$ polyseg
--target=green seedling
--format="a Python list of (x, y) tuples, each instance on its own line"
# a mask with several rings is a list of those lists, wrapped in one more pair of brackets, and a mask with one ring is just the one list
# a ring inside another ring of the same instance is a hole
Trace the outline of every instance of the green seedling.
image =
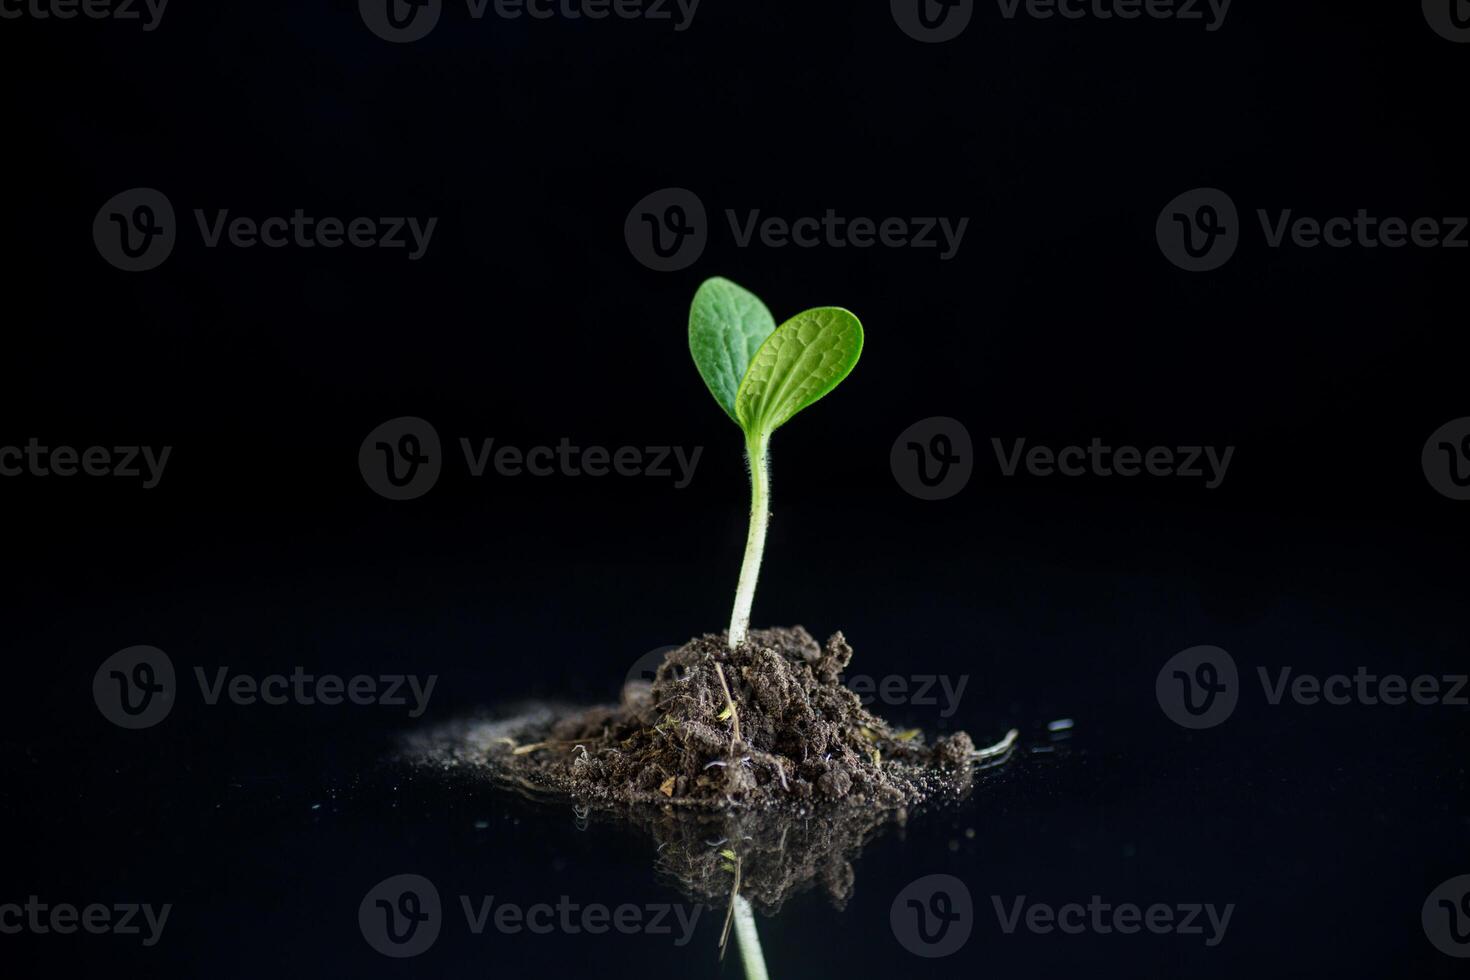
[(746, 637), (769, 518), (769, 444), (772, 433), (789, 419), (830, 392), (848, 375), (860, 357), (864, 336), (861, 324), (851, 312), (837, 307), (810, 308), (778, 326), (768, 309), (755, 295), (728, 280), (716, 277), (705, 281), (696, 293), (690, 312), (689, 341), (694, 363), (714, 398), (744, 433), (751, 484), (750, 524), (728, 634), (729, 647), (737, 647)]

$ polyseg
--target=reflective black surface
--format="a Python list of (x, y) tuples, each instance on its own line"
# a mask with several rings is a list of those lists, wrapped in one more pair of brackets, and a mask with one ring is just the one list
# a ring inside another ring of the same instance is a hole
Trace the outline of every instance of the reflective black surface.
[[(605, 816), (528, 802), (454, 773), (429, 777), (388, 761), (401, 734), (525, 700), (610, 700), (640, 654), (725, 625), (746, 528), (740, 435), (709, 398), (688, 359), (684, 318), (701, 279), (726, 274), (761, 294), (779, 316), (834, 302), (862, 316), (868, 346), (843, 388), (775, 435), (772, 528), (754, 619), (849, 636), (858, 673), (969, 679), (953, 714), (912, 702), (882, 708), (903, 723), (990, 740), (1019, 727), (1022, 749), (956, 806), (921, 809), (862, 848), (845, 910), (808, 891), (758, 923), (772, 976), (1439, 977), (1464, 971), (1426, 938), (1420, 911), (1440, 883), (1470, 872), (1465, 706), (1271, 703), (1257, 674), (1455, 676), (1467, 673), (1464, 566), (1468, 505), (1437, 493), (1420, 464), (1429, 434), (1466, 415), (1462, 250), (1269, 247), (1256, 212), (1451, 218), (1466, 211), (1460, 99), (1469, 47), (1435, 35), (1417, 3), (1368, 14), (1330, 3), (1235, 4), (1218, 32), (1184, 22), (1006, 19), (987, 4), (954, 42), (919, 45), (899, 31), (886, 5), (705, 1), (687, 32), (648, 23), (468, 20), (458, 8), (424, 41), (394, 46), (371, 35), (352, 1), (306, 3), (171, 5), (155, 32), (85, 19), (0, 19), (0, 78), (7, 95), (0, 446), (171, 446), (174, 453), (155, 489), (114, 478), (0, 476), (4, 684), (0, 684), (0, 819), (6, 832), (0, 902), (172, 904), (160, 942), (114, 935), (0, 934), (6, 976), (707, 976), (716, 974), (720, 910), (702, 915), (689, 944), (653, 935), (470, 934), (459, 895), (516, 903), (681, 903), (651, 835)], [(432, 245), (419, 262), (385, 251), (206, 248), (193, 209), (242, 215), (438, 216)], [(960, 250), (739, 247), (725, 215), (820, 216), (968, 216)], [(704, 448), (693, 479), (470, 476), (459, 443)], [(1226, 479), (1005, 476), (992, 445), (1235, 447)], [(194, 677), (241, 674), (435, 675), (428, 707), (207, 704)], [(1005, 932), (994, 908), (1043, 903), (1234, 906), (1220, 943), (1189, 935)], [(103, 201), (136, 186), (166, 192), (189, 236), (157, 270), (126, 274), (105, 262), (90, 233)], [(1228, 265), (1188, 274), (1161, 255), (1154, 228), (1164, 204), (1199, 186), (1227, 190), (1248, 233)], [(406, 414), (432, 421), (448, 453), (440, 484), (419, 500), (389, 501), (371, 491), (357, 465), (364, 435)], [(665, 274), (639, 264), (623, 236), (633, 203), (664, 187), (689, 187), (710, 210), (711, 242), (694, 266)], [(449, 916), (434, 947), (411, 960), (382, 957), (364, 940), (357, 913), (372, 887), (398, 873), (433, 880)], [(109, 723), (92, 697), (103, 660), (137, 644), (166, 652), (181, 687), (167, 719), (137, 732)], [(1193, 732), (1170, 721), (1155, 692), (1169, 658), (1201, 644), (1227, 651), (1238, 668), (1238, 706), (1219, 726)], [(917, 500), (890, 467), (897, 436), (935, 415), (959, 419), (972, 439), (974, 478), (949, 500)], [(974, 905), (969, 941), (943, 960), (913, 956), (889, 923), (895, 898), (932, 873), (962, 880)]]
[[(1281, 975), (1449, 975), (1454, 962), (1428, 946), (1418, 913), (1431, 888), (1462, 871), (1458, 840), (1465, 834), (1464, 707), (1270, 704), (1255, 668), (1311, 673), (1453, 674), (1464, 667), (1445, 570), (1402, 563), (1405, 539), (1365, 529), (1350, 552), (1284, 528), (1268, 538), (1235, 524), (1162, 535), (1126, 570), (1084, 554), (1106, 555), (1170, 515), (1115, 509), (1079, 542), (1059, 536), (1044, 513), (1017, 506), (1029, 518), (987, 538), (987, 554), (937, 566), (916, 555), (851, 567), (842, 587), (804, 586), (774, 562), (768, 608), (800, 602), (843, 623), (858, 649), (853, 671), (970, 676), (951, 720), (936, 706), (885, 707), (890, 717), (936, 729), (963, 726), (984, 742), (1017, 725), (1022, 745), (1006, 766), (983, 773), (967, 801), (918, 811), (862, 848), (845, 911), (809, 891), (759, 923), (771, 975), (1085, 968), (1106, 975), (1232, 975), (1253, 967)], [(7, 741), (7, 820), (21, 840), (8, 881), (52, 896), (175, 903), (161, 943), (148, 951), (110, 937), (7, 936), (7, 944), (51, 962), (183, 974), (250, 975), (286, 964), (293, 973), (452, 976), (487, 970), (518, 976), (583, 969), (713, 975), (721, 911), (707, 912), (686, 947), (665, 936), (470, 933), (457, 897), (493, 895), (501, 902), (690, 902), (656, 866), (658, 845), (643, 829), (563, 805), (530, 803), (462, 772), (424, 773), (387, 760), (399, 734), (472, 713), (475, 704), (555, 692), (610, 696), (641, 649), (667, 639), (625, 621), (619, 610), (658, 590), (672, 610), (700, 604), (693, 584), (673, 581), (658, 567), (591, 565), (577, 575), (603, 584), (574, 608), (526, 613), (568, 619), (521, 650), (506, 602), (570, 580), (556, 565), (528, 565), (518, 588), (464, 565), (443, 579), (366, 575), (349, 562), (279, 571), (268, 584), (231, 578), (218, 599), (135, 587), (93, 597), (103, 613), (32, 635), (28, 649), (60, 644), (68, 661), (24, 660), (20, 679), (42, 695), (23, 709), (29, 726)], [(320, 673), (390, 672), (399, 664), (440, 679), (422, 720), (392, 708), (205, 705), (192, 668), (264, 674), (299, 664)], [(993, 904), (1090, 902), (1235, 906), (1220, 944), (1207, 948), (1204, 936), (1004, 933)], [(147, 638), (169, 651), (182, 678), (178, 704), (165, 722), (142, 732), (121, 732), (91, 704), (85, 653), (116, 637)], [(398, 963), (378, 957), (358, 932), (357, 905), (375, 883), (400, 872), (434, 880), (448, 911), (441, 937), (427, 954)], [(1202, 641), (1230, 650), (1243, 675), (1237, 711), (1219, 727), (1191, 733), (1168, 721), (1155, 698), (1155, 675), (1173, 653)], [(966, 882), (977, 914), (969, 942), (949, 959), (922, 962), (903, 949), (889, 925), (890, 903), (912, 880), (942, 872)], [(1065, 548), (1080, 556), (1072, 568), (1033, 557)], [(1066, 717), (1076, 722), (1062, 742), (1044, 723)]]

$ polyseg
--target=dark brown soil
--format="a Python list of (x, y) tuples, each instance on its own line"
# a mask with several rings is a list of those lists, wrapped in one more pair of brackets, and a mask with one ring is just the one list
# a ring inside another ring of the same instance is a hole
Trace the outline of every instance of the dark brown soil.
[(502, 729), (493, 743), (483, 746), (486, 762), (517, 783), (594, 804), (656, 803), (709, 808), (802, 806), (841, 802), (888, 809), (969, 784), (974, 746), (963, 731), (928, 744), (920, 731), (897, 731), (861, 706), (858, 697), (838, 682), (853, 653), (840, 632), (821, 645), (799, 626), (753, 631), (738, 649), (728, 650), (724, 633), (704, 635), (669, 653), (652, 683), (629, 683), (619, 705), (530, 717), (521, 726)]

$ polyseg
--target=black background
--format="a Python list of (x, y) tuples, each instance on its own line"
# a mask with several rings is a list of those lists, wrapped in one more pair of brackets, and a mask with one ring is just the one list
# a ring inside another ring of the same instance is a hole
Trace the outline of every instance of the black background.
[[(1465, 407), (1464, 251), (1266, 248), (1254, 210), (1414, 217), (1464, 215), (1461, 91), (1470, 49), (1435, 36), (1414, 3), (1367, 13), (1328, 3), (1235, 3), (1218, 33), (1196, 23), (1005, 20), (984, 3), (960, 39), (922, 46), (899, 32), (885, 5), (704, 1), (687, 32), (668, 23), (470, 20), (455, 3), (427, 40), (392, 46), (367, 31), (353, 2), (199, 5), (173, 0), (157, 32), (120, 22), (0, 20), (8, 171), (0, 444), (174, 446), (159, 488), (110, 479), (0, 479), (10, 642), (0, 810), (9, 829), (3, 900), (175, 902), (163, 942), (146, 951), (119, 937), (0, 936), (4, 960), (147, 975), (566, 975), (563, 971), (711, 975), (714, 926), (683, 951), (648, 937), (454, 937), (412, 962), (382, 960), (356, 934), (356, 901), (380, 877), (415, 870), (454, 889), (521, 900), (674, 901), (651, 873), (652, 845), (607, 821), (578, 835), (568, 815), (418, 782), (378, 763), (397, 732), (423, 724), (386, 709), (204, 707), (195, 693), (158, 729), (123, 733), (99, 717), (89, 693), (92, 674), (111, 652), (141, 642), (167, 650), (191, 691), (193, 669), (439, 674), (428, 721), (529, 697), (608, 698), (643, 651), (726, 625), (747, 504), (739, 434), (707, 395), (686, 353), (687, 303), (704, 277), (724, 274), (759, 293), (780, 319), (810, 305), (843, 304), (863, 318), (868, 346), (850, 379), (774, 439), (774, 519), (754, 619), (847, 632), (865, 672), (972, 674), (962, 709), (949, 723), (916, 706), (893, 713), (933, 729), (951, 723), (985, 740), (1067, 715), (1079, 724), (1064, 758), (1027, 757), (962, 807), (881, 839), (857, 866), (857, 897), (840, 915), (809, 895), (763, 926), (773, 976), (1057, 972), (1082, 966), (1104, 976), (1439, 976), (1456, 965), (1424, 940), (1418, 907), (1440, 881), (1468, 872), (1464, 708), (1267, 706), (1254, 671), (1463, 673), (1466, 506), (1435, 494), (1419, 466), (1424, 439)], [(372, 494), (356, 468), (358, 444), (378, 423), (403, 414), (428, 418), (446, 442), (705, 447), (692, 485), (628, 478), (471, 479), (454, 453), (429, 495), (397, 504)], [(1215, 950), (1183, 937), (1002, 936), (989, 909), (992, 893), (1060, 904), (1097, 893), (1112, 901), (1237, 903), (1229, 935)], [(262, 218), (300, 208), (315, 216), (438, 216), (429, 253), (206, 248), (192, 225), (194, 207)], [(1220, 489), (1183, 479), (1001, 478), (989, 440), (1084, 444), (1095, 435), (1114, 445), (1238, 447)], [(780, 216), (970, 217), (957, 258), (925, 250), (735, 247), (724, 209)], [(1224, 727), (1192, 735), (1166, 721), (1153, 697), (1154, 675), (1172, 653), (1204, 642), (1232, 651), (1246, 679), (1241, 709)], [(977, 902), (976, 936), (950, 960), (912, 958), (886, 929), (888, 902), (910, 879), (940, 870), (965, 878)], [(1182, 273), (1160, 255), (1153, 224), (1165, 202), (1198, 185), (1226, 189), (1247, 226), (1239, 253), (1216, 273)], [(907, 425), (934, 414), (960, 418), (976, 441), (977, 476), (960, 496), (927, 504), (902, 492), (889, 469), (889, 446)], [(162, 189), (181, 217), (180, 244), (159, 270), (127, 275), (101, 260), (89, 229), (104, 200), (138, 185)], [(637, 199), (664, 186), (690, 187), (711, 211), (711, 245), (689, 270), (653, 273), (629, 254), (622, 222)]]

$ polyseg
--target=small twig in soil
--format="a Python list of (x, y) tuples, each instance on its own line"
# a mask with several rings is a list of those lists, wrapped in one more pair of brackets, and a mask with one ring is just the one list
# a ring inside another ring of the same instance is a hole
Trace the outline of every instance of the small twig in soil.
[(726, 705), (732, 724), (732, 753), (734, 743), (742, 742), (739, 717), (729, 691), (720, 662), (716, 661), (713, 665), (726, 701)]

